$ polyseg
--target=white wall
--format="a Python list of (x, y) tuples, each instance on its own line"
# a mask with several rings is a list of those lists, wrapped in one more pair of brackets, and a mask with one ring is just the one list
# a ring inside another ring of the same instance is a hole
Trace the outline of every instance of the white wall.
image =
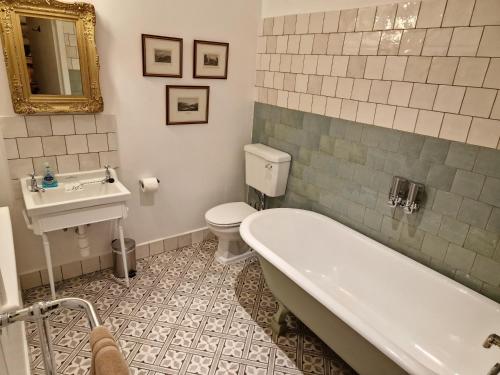
[(398, 2), (402, 2), (406, 0), (262, 0), (262, 18), (285, 15), (319, 12), (334, 10), (355, 8)]
[[(8, 116), (13, 115), (13, 111), (11, 102), (11, 98), (6, 75), (6, 70), (3, 53), (0, 56), (0, 91), (3, 95), (0, 95), (0, 116)], [(9, 173), (4, 142), (1, 133), (2, 129), (0, 129), (0, 181), (9, 181), (10, 179)], [(0, 189), (0, 206), (8, 206), (11, 202), (11, 187), (4, 184), (4, 188)]]
[[(130, 215), (126, 223), (126, 235), (136, 239), (140, 243), (204, 227), (204, 211), (219, 203), (243, 199), (245, 188), (244, 180), (243, 145), (251, 140), (255, 67), (256, 33), (260, 11), (259, 1), (231, 0), (144, 0), (92, 0), (96, 7), (97, 19), (97, 43), (101, 66), (101, 85), (105, 106), (104, 113), (115, 114), (117, 121), (121, 165), (120, 176), (132, 192), (132, 198), (129, 203)], [(210, 85), (210, 123), (201, 125), (165, 126), (165, 84)], [(142, 77), (141, 33), (180, 37), (184, 39), (184, 79)], [(196, 80), (192, 78), (192, 59), (193, 39), (230, 42), (228, 80)], [(18, 220), (15, 224), (17, 256), (21, 265), (19, 272), (29, 272), (37, 266), (42, 269), (44, 263), (41, 250), (24, 252), (23, 246), (38, 247), (39, 239), (20, 239), (26, 230)], [(154, 206), (142, 205), (138, 187), (138, 178), (152, 175), (161, 179), (161, 190), (156, 194)], [(63, 241), (73, 241), (73, 234), (59, 234), (54, 256), (56, 264), (72, 260), (77, 254), (68, 255)], [(0, 95), (0, 117), (13, 114), (9, 95)], [(9, 93), (4, 64), (0, 68), (0, 91)], [(0, 178), (4, 168), (0, 159)]]
[[(94, 0), (98, 18), (97, 40), (101, 61), (101, 79), (106, 113), (116, 114), (122, 167), (121, 175), (134, 194), (130, 204), (130, 218), (127, 225), (128, 233), (140, 242), (205, 226), (203, 215), (206, 209), (221, 202), (243, 199), (244, 183), (242, 146), (251, 139), (256, 40), (259, 6), (258, 2), (239, 0), (190, 0), (181, 2), (174, 0), (151, 0), (138, 2), (134, 0)], [(143, 78), (141, 72), (141, 33), (164, 35), (184, 38), (184, 79)], [(210, 85), (210, 122), (204, 125), (165, 126), (165, 87), (166, 83), (177, 84)], [(230, 42), (229, 80), (192, 80), (192, 58), (193, 38)], [(161, 191), (157, 194), (154, 206), (141, 206), (138, 188), (138, 178), (155, 174), (161, 181)]]

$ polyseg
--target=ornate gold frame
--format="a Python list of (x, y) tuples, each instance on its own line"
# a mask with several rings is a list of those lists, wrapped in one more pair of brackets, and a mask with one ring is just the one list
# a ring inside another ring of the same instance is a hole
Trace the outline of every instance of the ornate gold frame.
[[(95, 25), (96, 19), (94, 5), (86, 3), (66, 3), (53, 0), (0, 0), (0, 33), (14, 111), (20, 114), (51, 113), (68, 113), (89, 112), (93, 113), (103, 111), (103, 101), (100, 90), (99, 79), (99, 58), (97, 54), (95, 40)], [(78, 49), (80, 60), (83, 96), (45, 95), (32, 95), (24, 50), (22, 33), (19, 15), (62, 19), (75, 21), (76, 25)]]

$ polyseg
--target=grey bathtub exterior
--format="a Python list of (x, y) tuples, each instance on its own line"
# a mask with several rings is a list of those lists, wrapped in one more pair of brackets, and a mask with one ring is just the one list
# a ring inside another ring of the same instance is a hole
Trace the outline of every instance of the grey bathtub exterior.
[(258, 256), (268, 286), (279, 301), (307, 326), (354, 369), (361, 375), (403, 375), (408, 373), (402, 369), (374, 346), (307, 293), (294, 282), (261, 256)]

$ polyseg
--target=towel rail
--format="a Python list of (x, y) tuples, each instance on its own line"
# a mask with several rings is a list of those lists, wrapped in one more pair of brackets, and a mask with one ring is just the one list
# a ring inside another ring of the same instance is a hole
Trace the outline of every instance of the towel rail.
[(86, 300), (78, 298), (64, 298), (51, 301), (43, 302), (38, 302), (28, 307), (11, 312), (0, 314), (0, 328), (3, 328), (13, 323), (30, 319), (35, 319), (38, 329), (45, 370), (47, 375), (56, 375), (56, 366), (50, 338), (50, 327), (48, 317), (54, 311), (63, 308), (82, 309), (86, 313), (91, 329), (93, 329), (101, 325), (100, 319), (92, 303)]

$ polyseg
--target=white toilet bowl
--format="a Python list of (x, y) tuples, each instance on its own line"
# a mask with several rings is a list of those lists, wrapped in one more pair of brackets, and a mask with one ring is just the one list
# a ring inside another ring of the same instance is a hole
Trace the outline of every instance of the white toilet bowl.
[[(263, 196), (274, 197), (281, 196), (285, 194), (291, 159), (289, 154), (262, 144), (244, 145), (245, 157), (245, 183), (255, 189)], [(242, 240), (239, 233), (239, 228), (242, 221), (257, 210), (244, 202), (233, 202), (214, 207), (205, 213), (205, 217), (208, 227), (219, 240), (218, 248), (216, 254), (216, 259), (223, 264), (235, 262), (254, 255), (253, 251)]]
[(230, 264), (247, 258), (254, 255), (252, 250), (243, 241), (239, 233), (239, 228), (242, 221), (248, 216), (257, 211), (245, 202), (230, 202), (232, 203), (223, 204), (215, 207), (206, 212), (205, 217), (208, 227), (211, 231), (218, 239), (218, 247), (215, 256), (218, 261), (223, 264)]

